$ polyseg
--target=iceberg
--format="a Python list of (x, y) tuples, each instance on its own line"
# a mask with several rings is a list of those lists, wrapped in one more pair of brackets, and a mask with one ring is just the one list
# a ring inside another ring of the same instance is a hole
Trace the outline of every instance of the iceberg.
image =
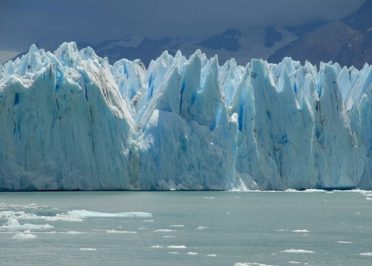
[(141, 61), (122, 59), (111, 65), (106, 58), (99, 58), (91, 47), (78, 50), (76, 44), (72, 42), (62, 44), (55, 52), (49, 52), (32, 45), (26, 55), (0, 65), (0, 190), (227, 190), (239, 187), (256, 190), (372, 188), (372, 66), (367, 64), (361, 69), (343, 67), (336, 63), (321, 63), (319, 67), (285, 58), (279, 64), (273, 64), (254, 58), (245, 66), (239, 66), (233, 58), (220, 66), (217, 56), (209, 58), (199, 50), (186, 59), (179, 51), (173, 56), (166, 51), (146, 67)]

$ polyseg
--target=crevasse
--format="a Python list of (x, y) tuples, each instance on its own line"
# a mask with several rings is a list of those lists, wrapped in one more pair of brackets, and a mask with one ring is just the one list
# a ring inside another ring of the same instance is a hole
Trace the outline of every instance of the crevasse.
[(307, 62), (303, 65), (286, 57), (280, 64), (271, 64), (262, 60), (252, 60), (245, 66), (238, 66), (233, 58), (220, 66), (217, 57), (208, 58), (199, 50), (187, 59), (179, 52), (174, 56), (165, 52), (146, 68), (140, 60), (120, 60), (111, 65), (88, 47), (79, 51), (74, 43), (64, 43), (53, 53), (32, 46), (27, 54), (0, 66), (0, 190), (114, 190), (118, 189), (141, 190), (185, 189), (196, 190), (210, 189), (223, 190), (242, 184), (250, 189), (361, 188), (372, 189), (372, 67), (367, 64), (361, 69), (342, 67), (336, 63), (322, 63), (319, 68)]

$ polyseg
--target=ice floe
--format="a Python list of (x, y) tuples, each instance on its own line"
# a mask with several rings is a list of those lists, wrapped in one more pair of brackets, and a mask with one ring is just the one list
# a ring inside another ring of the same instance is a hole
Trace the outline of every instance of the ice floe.
[(295, 229), (297, 230), (293, 230), (290, 232), (297, 233), (309, 233), (309, 230), (305, 229)]
[(182, 228), (185, 226), (180, 224), (176, 224), (174, 225), (169, 225), (169, 227), (174, 228)]
[(165, 247), (161, 245), (154, 245), (150, 247), (154, 249), (160, 249)]
[(199, 254), (196, 252), (187, 252), (187, 256), (188, 255), (194, 256)]
[(280, 251), (281, 253), (285, 253), (300, 254), (312, 254), (316, 252), (308, 250), (302, 249), (288, 249), (286, 250)]
[(95, 251), (98, 249), (94, 248), (80, 248), (80, 251)]
[(172, 229), (157, 229), (152, 232), (175, 232), (178, 230)]
[(7, 223), (4, 225), (0, 226), (0, 228), (1, 228), (13, 231), (24, 230), (45, 230), (50, 229), (55, 227), (49, 224), (29, 224), (31, 223), (20, 224), (18, 220), (17, 219), (13, 217), (9, 217)]
[(359, 254), (362, 256), (372, 256), (372, 252), (364, 252)]
[(137, 234), (137, 232), (135, 231), (131, 231), (117, 230), (111, 229), (113, 230), (107, 230), (106, 233), (111, 234)]
[(94, 211), (80, 210), (73, 210), (66, 212), (70, 215), (82, 218), (123, 218), (142, 217), (152, 217), (152, 214), (147, 212), (130, 212), (110, 213), (98, 212)]
[(26, 240), (35, 239), (36, 237), (36, 235), (30, 233), (26, 233), (18, 232), (20, 233), (16, 233), (12, 238), (12, 239), (21, 240)]
[(262, 263), (257, 263), (253, 262), (255, 263), (247, 262), (242, 263), (238, 262), (240, 263), (235, 263), (234, 266), (273, 266), (275, 265), (271, 265)]
[(208, 229), (208, 227), (204, 226), (199, 226), (195, 229), (197, 230), (201, 230)]
[(186, 249), (186, 246), (184, 245), (170, 245), (166, 247), (169, 249)]

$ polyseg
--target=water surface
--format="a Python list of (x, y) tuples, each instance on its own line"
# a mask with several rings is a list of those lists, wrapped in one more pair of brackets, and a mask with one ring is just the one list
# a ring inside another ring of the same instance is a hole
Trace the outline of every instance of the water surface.
[(372, 193), (340, 192), (331, 193), (319, 192), (284, 193), (254, 192), (245, 193), (233, 192), (46, 192), (40, 193), (0, 193), (0, 256), (2, 265), (183, 265), (234, 265), (240, 263), (251, 265), (258, 263), (269, 265), (372, 265)]

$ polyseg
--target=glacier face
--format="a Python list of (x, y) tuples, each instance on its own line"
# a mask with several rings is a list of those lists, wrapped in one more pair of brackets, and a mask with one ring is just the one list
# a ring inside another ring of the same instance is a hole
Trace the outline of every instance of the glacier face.
[(303, 65), (286, 57), (280, 64), (270, 64), (262, 60), (253, 60), (245, 66), (237, 65), (233, 59), (220, 66), (217, 57), (208, 58), (198, 50), (187, 60), (179, 51), (174, 57), (165, 52), (146, 68), (139, 60), (130, 61), (123, 58), (111, 65), (88, 47), (79, 51), (74, 43), (64, 43), (53, 53), (32, 46), (27, 54), (0, 67), (0, 190), (73, 190), (128, 189), (132, 190), (191, 189), (229, 189), (242, 183), (251, 189), (322, 188), (372, 188), (372, 67), (366, 64), (363, 69), (347, 68), (331, 63), (321, 64), (319, 69), (307, 62)]

